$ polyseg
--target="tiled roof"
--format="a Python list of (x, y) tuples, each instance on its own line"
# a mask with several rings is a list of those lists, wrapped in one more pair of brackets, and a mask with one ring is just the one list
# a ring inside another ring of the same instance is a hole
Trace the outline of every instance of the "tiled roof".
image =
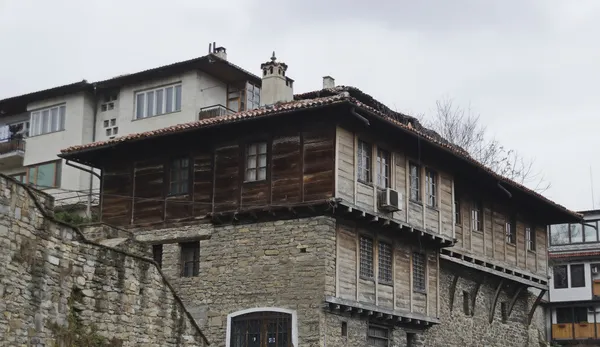
[(600, 256), (600, 251), (591, 251), (587, 252), (574, 252), (554, 253), (549, 253), (549, 258), (557, 259), (558, 258), (562, 258), (581, 257), (585, 257)]
[(253, 110), (241, 112), (172, 126), (152, 131), (128, 135), (110, 140), (75, 146), (61, 150), (62, 156), (67, 156), (76, 152), (147, 138), (177, 133), (205, 127), (291, 112), (302, 109), (310, 109), (337, 103), (347, 102), (405, 130), (425, 139), (430, 143), (450, 152), (456, 156), (483, 170), (499, 181), (511, 186), (543, 201), (559, 209), (575, 218), (582, 218), (582, 215), (568, 209), (563, 206), (552, 201), (519, 183), (498, 174), (471, 157), (464, 149), (449, 142), (433, 131), (422, 126), (417, 119), (391, 110), (370, 96), (353, 87), (336, 87), (313, 92), (295, 95), (293, 101)]
[(105, 141), (100, 141), (87, 144), (74, 146), (61, 150), (61, 153), (66, 154), (94, 148), (102, 147), (130, 141), (164, 135), (227, 123), (231, 123), (251, 119), (291, 112), (302, 109), (310, 109), (342, 102), (348, 99), (347, 95), (341, 94), (327, 97), (294, 101), (275, 105), (258, 109), (245, 111), (211, 118), (204, 119), (192, 122), (175, 125), (155, 130), (139, 133), (131, 134)]

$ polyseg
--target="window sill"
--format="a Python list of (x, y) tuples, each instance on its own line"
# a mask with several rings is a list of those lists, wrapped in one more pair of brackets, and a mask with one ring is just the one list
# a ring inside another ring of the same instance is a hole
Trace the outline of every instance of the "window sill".
[(470, 230), (473, 232), (479, 233), (483, 233), (483, 230)]
[(434, 206), (426, 205), (426, 208), (430, 210), (439, 212), (440, 210), (438, 206)]
[(391, 286), (389, 287), (393, 286), (393, 282), (389, 281), (387, 281), (379, 280), (378, 283), (380, 285)]
[(184, 193), (168, 194), (167, 196), (167, 200), (169, 198), (176, 198), (189, 197), (192, 195), (188, 192), (186, 192)]
[(361, 280), (375, 282), (374, 277), (369, 277), (362, 275), (360, 275), (359, 278)]
[(506, 242), (506, 245), (509, 246), (516, 247), (516, 244), (511, 242)]
[(180, 109), (179, 111), (175, 111), (152, 116), (140, 118), (135, 118), (135, 115), (134, 118), (133, 117), (132, 122), (137, 121), (141, 121), (146, 119), (150, 119), (163, 116), (169, 115), (177, 113), (181, 113), (182, 112)]
[(257, 184), (264, 183), (265, 183), (269, 180), (265, 179), (261, 179), (259, 180), (244, 180), (243, 183), (245, 185)]
[(531, 254), (537, 255), (537, 252), (534, 250), (527, 250), (528, 253)]
[(414, 200), (409, 198), (409, 202), (420, 206), (423, 206), (423, 203), (420, 201)]
[(59, 133), (65, 131), (65, 129), (61, 129), (61, 130), (54, 131), (40, 134), (34, 135), (32, 135), (22, 138), (26, 141), (28, 139), (40, 137), (46, 135), (57, 133)]
[(368, 182), (363, 180), (358, 179), (357, 182), (361, 184), (369, 187), (372, 188), (374, 187), (374, 184), (372, 182)]
[(413, 289), (413, 292), (416, 293), (427, 295), (427, 294), (426, 290), (421, 290)]

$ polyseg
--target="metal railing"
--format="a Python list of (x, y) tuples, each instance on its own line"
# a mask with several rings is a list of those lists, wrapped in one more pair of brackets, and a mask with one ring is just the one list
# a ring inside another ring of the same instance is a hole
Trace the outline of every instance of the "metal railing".
[(216, 105), (209, 106), (201, 108), (199, 112), (199, 120), (216, 117), (234, 113), (236, 112), (220, 104), (216, 104)]
[(25, 150), (25, 140), (23, 139), (5, 139), (4, 141), (0, 140), (0, 155), (6, 154), (12, 152), (19, 151), (24, 152)]

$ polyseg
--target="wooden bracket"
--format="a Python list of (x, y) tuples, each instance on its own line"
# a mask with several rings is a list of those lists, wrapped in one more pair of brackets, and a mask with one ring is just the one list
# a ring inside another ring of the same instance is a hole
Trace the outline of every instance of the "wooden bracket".
[(453, 278), (452, 282), (450, 286), (449, 292), (449, 300), (450, 298), (449, 305), (449, 309), (451, 313), (453, 309), (453, 307), (455, 297), (455, 293), (458, 280), (460, 276), (457, 274), (455, 274)]
[(495, 306), (496, 308), (498, 298), (502, 288), (502, 286), (504, 283), (504, 279), (501, 279), (497, 287), (493, 298), (492, 301), (489, 313), (489, 323), (491, 324), (493, 321), (495, 310)]
[(474, 289), (472, 293), (471, 300), (470, 312), (471, 316), (474, 316), (474, 312), (475, 308), (476, 300), (477, 295), (482, 283), (478, 281), (476, 284)]
[(522, 290), (526, 288), (527, 287), (523, 285), (518, 287), (517, 288), (515, 292), (512, 297), (507, 310), (506, 314), (506, 318), (510, 317), (511, 314), (514, 306), (518, 298), (518, 297)]
[(547, 291), (548, 290), (541, 290), (536, 300), (532, 306), (528, 315), (527, 325), (529, 326), (535, 313), (535, 311), (537, 307), (541, 301), (543, 296), (544, 296)]

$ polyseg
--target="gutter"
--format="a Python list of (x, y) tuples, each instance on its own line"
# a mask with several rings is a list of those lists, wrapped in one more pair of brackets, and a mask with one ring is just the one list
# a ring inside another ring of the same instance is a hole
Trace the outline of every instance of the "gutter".
[[(93, 82), (93, 91), (94, 103), (93, 101), (94, 107), (93, 114), (92, 137), (92, 143), (96, 141), (97, 121), (97, 117), (99, 100), (97, 92), (97, 84)], [(80, 170), (85, 171), (91, 173), (89, 180), (88, 205), (87, 205), (86, 212), (87, 216), (91, 217), (91, 209), (93, 189), (93, 177), (96, 176), (101, 180), (101, 177), (91, 170), (87, 170), (81, 167)], [(67, 159), (66, 164), (70, 166), (74, 167), (76, 166), (71, 165)]]

